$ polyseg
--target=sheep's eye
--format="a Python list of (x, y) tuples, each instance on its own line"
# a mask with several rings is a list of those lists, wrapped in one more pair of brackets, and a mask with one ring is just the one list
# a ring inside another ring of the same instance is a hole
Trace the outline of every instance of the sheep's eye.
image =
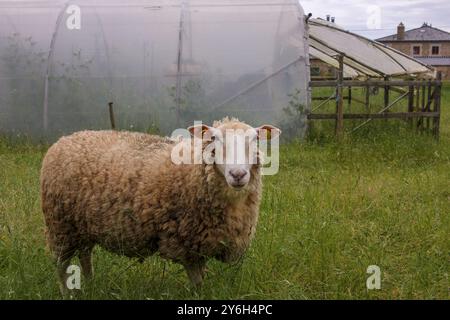
[(212, 137), (212, 141), (214, 142), (218, 142), (223, 144), (223, 141), (221, 136), (219, 136), (213, 135)]

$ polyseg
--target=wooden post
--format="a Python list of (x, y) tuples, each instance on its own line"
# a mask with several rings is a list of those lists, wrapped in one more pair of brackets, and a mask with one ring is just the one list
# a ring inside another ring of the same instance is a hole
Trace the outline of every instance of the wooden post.
[(364, 88), (366, 88), (365, 105), (367, 114), (368, 113), (370, 113), (370, 86), (368, 85)]
[[(431, 81), (432, 80), (428, 80), (427, 85), (427, 103), (426, 112), (430, 112), (431, 110), (432, 89)], [(430, 118), (427, 118), (426, 121), (426, 128), (428, 132), (430, 129)]]
[[(421, 112), (425, 112), (426, 106), (426, 84), (424, 83), (421, 87), (422, 92), (421, 103)], [(421, 117), (419, 121), (419, 126), (422, 132), (424, 130), (425, 126), (425, 118), (423, 117)]]
[[(414, 112), (414, 86), (410, 85), (409, 87), (408, 104), (408, 113), (410, 113)], [(413, 123), (413, 119), (411, 118), (409, 118), (408, 121), (411, 127), (412, 127)]]
[(390, 88), (388, 84), (389, 78), (390, 77), (385, 77), (384, 79), (385, 83), (384, 90), (384, 107), (387, 108), (385, 107), (389, 106), (390, 100)]
[(353, 98), (352, 95), (352, 88), (350, 85), (348, 88), (348, 100), (349, 112), (351, 112), (352, 98)]
[(115, 120), (113, 106), (113, 102), (110, 102), (108, 103), (109, 107), (109, 113), (111, 125), (112, 130), (116, 130)]
[[(417, 84), (415, 88), (416, 93), (415, 102), (415, 112), (420, 112), (420, 94), (421, 92), (420, 87), (421, 89), (420, 84)], [(416, 122), (414, 124), (415, 126), (417, 132), (419, 128), (420, 119), (419, 116), (412, 120)]]
[(344, 70), (344, 56), (340, 54), (339, 59), (338, 81), (337, 88), (337, 108), (336, 131), (336, 136), (341, 139), (343, 132), (344, 123), (343, 110), (343, 103), (344, 101), (343, 96), (343, 92)]
[[(390, 86), (388, 85), (389, 79), (389, 77), (387, 76), (385, 77), (384, 78), (385, 83), (384, 88), (384, 108), (386, 108), (389, 106), (390, 102)], [(386, 112), (390, 112), (389, 108), (388, 110), (387, 108)], [(385, 121), (388, 122), (388, 120)]]
[(434, 112), (438, 112), (438, 116), (435, 117), (433, 121), (433, 133), (436, 139), (439, 140), (440, 128), (440, 119), (441, 99), (442, 78), (442, 73), (440, 70), (437, 75), (437, 80), (435, 84), (435, 90), (434, 99), (435, 97), (434, 104)]

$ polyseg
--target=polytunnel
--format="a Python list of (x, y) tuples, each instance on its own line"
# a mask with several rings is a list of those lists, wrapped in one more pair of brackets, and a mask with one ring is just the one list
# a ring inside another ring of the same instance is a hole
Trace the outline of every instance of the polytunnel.
[(309, 107), (309, 59), (304, 13), (297, 0), (221, 0), (111, 1), (0, 1), (0, 133), (29, 136), (51, 140), (78, 130), (110, 128), (107, 103), (113, 102), (118, 129), (144, 131), (169, 135), (174, 129), (191, 125), (195, 119), (208, 123), (226, 116), (236, 117), (253, 125), (268, 123), (280, 126), (286, 132), (301, 136), (305, 133), (307, 111)]

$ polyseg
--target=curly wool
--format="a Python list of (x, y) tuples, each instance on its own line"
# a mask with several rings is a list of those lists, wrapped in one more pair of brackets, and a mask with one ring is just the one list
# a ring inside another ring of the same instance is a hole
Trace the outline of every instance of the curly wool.
[(108, 250), (126, 256), (143, 258), (157, 252), (163, 257), (187, 265), (200, 264), (211, 257), (227, 262), (237, 260), (247, 249), (254, 234), (258, 218), (262, 186), (259, 166), (253, 166), (251, 180), (246, 190), (239, 192), (230, 189), (222, 176), (213, 165), (174, 165), (171, 160), (171, 151), (176, 142), (166, 138), (139, 133), (108, 131), (83, 131), (61, 139), (49, 149), (42, 166), (41, 183), (42, 207), (46, 222), (48, 244), (57, 259), (69, 259), (78, 252), (86, 252), (99, 245)]

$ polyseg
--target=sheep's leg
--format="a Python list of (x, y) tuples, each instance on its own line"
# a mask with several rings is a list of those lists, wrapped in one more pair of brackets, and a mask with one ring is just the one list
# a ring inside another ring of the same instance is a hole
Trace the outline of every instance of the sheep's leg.
[(60, 291), (63, 297), (67, 297), (69, 293), (69, 291), (67, 285), (67, 280), (69, 276), (67, 272), (67, 268), (69, 267), (71, 260), (72, 257), (62, 256), (60, 256), (57, 260), (57, 270), (60, 283)]
[(185, 269), (190, 280), (194, 287), (199, 288), (201, 287), (205, 273), (206, 267), (206, 265), (203, 261), (202, 263), (190, 264), (188, 264), (184, 265)]
[(81, 250), (79, 254), (79, 259), (81, 266), (82, 271), (84, 276), (88, 279), (91, 279), (93, 276), (92, 255), (92, 248), (88, 248), (88, 249)]

